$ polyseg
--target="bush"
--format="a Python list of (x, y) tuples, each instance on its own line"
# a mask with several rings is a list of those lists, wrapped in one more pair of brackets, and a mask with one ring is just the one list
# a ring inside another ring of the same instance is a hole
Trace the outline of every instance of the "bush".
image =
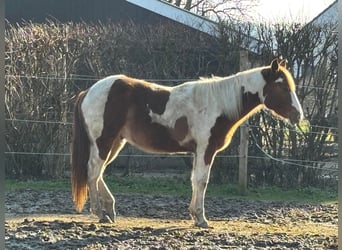
[[(69, 157), (59, 154), (69, 152), (73, 103), (76, 93), (92, 85), (96, 80), (111, 74), (124, 74), (149, 80), (158, 79), (172, 79), (167, 82), (163, 81), (158, 82), (172, 87), (185, 80), (212, 75), (225, 76), (239, 71), (239, 56), (240, 46), (256, 46), (255, 50), (260, 52), (261, 56), (251, 53), (249, 57), (252, 67), (269, 64), (274, 57), (280, 55), (287, 59), (299, 85), (297, 92), (305, 110), (306, 119), (310, 122), (302, 130), (294, 129), (264, 113), (259, 114), (250, 119), (251, 129), (249, 155), (256, 157), (249, 160), (249, 169), (250, 183), (254, 185), (276, 184), (282, 186), (315, 185), (319, 182), (322, 175), (322, 163), (317, 163), (316, 168), (307, 168), (299, 165), (311, 165), (307, 161), (323, 161), (336, 155), (336, 150), (330, 153), (326, 145), (335, 143), (331, 135), (337, 134), (329, 128), (337, 126), (336, 112), (337, 102), (337, 82), (336, 78), (337, 62), (337, 40), (331, 31), (333, 27), (306, 27), (300, 32), (291, 26), (284, 25), (275, 27), (261, 25), (255, 28), (249, 25), (218, 25), (220, 35), (217, 39), (175, 24), (142, 26), (133, 23), (119, 24), (60, 23), (53, 20), (42, 24), (27, 23), (20, 25), (6, 24), (5, 43), (6, 48), (5, 61), (6, 82), (5, 86), (6, 124), (6, 140), (8, 152), (25, 152), (25, 154), (6, 154), (6, 174), (11, 177), (60, 177), (69, 174)], [(214, 162), (212, 180), (218, 182), (237, 181), (237, 157), (219, 157)], [(236, 133), (229, 148), (218, 156), (238, 156), (239, 133)], [(265, 157), (265, 153), (280, 159), (288, 158), (295, 160), (298, 165), (292, 166), (284, 165)], [(128, 165), (134, 168), (137, 162), (129, 158), (121, 158), (112, 164), (116, 167)], [(249, 35), (256, 30), (259, 41), (255, 45)], [(137, 152), (127, 147), (122, 153), (129, 155)], [(190, 165), (189, 158), (184, 158), (185, 165)]]

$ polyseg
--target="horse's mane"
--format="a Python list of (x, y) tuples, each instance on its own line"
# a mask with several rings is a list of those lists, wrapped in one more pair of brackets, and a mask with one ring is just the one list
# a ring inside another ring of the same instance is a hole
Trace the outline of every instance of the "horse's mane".
[(194, 91), (196, 102), (200, 102), (204, 104), (211, 105), (215, 105), (222, 108), (222, 112), (230, 118), (232, 119), (236, 119), (239, 117), (242, 107), (242, 95), (241, 88), (242, 86), (239, 80), (239, 77), (234, 77), (235, 75), (227, 77), (218, 77), (216, 76), (201, 78), (196, 82)]

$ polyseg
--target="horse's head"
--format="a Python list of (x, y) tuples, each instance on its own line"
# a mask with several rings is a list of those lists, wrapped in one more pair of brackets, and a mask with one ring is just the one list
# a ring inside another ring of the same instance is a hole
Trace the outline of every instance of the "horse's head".
[(295, 92), (295, 86), (293, 78), (290, 72), (286, 68), (287, 60), (282, 60), (274, 59), (269, 67), (267, 67), (262, 70), (262, 74), (266, 82), (266, 84), (263, 90), (264, 101), (264, 105), (269, 109), (284, 119), (289, 120), (291, 124), (297, 124), (303, 117), (303, 111), (301, 105)]

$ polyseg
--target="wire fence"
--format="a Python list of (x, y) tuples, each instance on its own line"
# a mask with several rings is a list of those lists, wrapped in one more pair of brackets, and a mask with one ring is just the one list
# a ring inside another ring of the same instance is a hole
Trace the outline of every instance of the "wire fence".
[[(249, 159), (266, 159), (275, 161), (281, 163), (285, 165), (289, 165), (306, 168), (318, 169), (322, 169), (321, 165), (327, 165), (324, 169), (328, 171), (337, 172), (338, 164), (337, 159), (334, 161), (322, 161), (302, 160), (283, 158), (278, 158), (271, 155), (267, 152), (258, 144), (254, 134), (250, 131), (251, 138), (253, 139), (253, 145), (255, 145), (264, 156), (248, 155)], [(134, 154), (120, 153), (118, 157), (148, 158), (164, 157), (165, 158), (182, 158), (186, 157), (190, 158), (193, 156), (189, 154), (169, 155), (171, 154)], [(70, 157), (70, 152), (28, 152), (8, 151), (3, 152), (7, 155), (16, 155), (35, 156), (39, 155), (44, 156), (53, 156)], [(8, 122), (17, 122), (29, 124), (29, 123), (48, 124), (57, 124), (72, 127), (72, 122), (48, 121), (38, 120), (16, 119), (12, 119), (6, 118), (5, 121)], [(220, 158), (239, 158), (241, 155), (224, 155), (220, 154), (215, 157)], [(328, 127), (315, 125), (311, 125), (311, 127), (324, 128), (330, 130), (336, 130), (336, 127)], [(261, 128), (260, 126), (254, 125), (249, 125), (249, 127), (254, 128)], [(276, 130), (284, 130), (286, 129), (273, 128), (269, 129)], [(292, 131), (299, 132), (294, 129), (293, 128)], [(331, 133), (329, 134), (336, 135), (336, 133)], [(317, 133), (315, 132), (307, 132), (310, 133)], [(252, 146), (251, 144), (248, 146)]]
[[(62, 80), (67, 81), (65, 80), (74, 81), (90, 81), (88, 80), (94, 81), (94, 82), (102, 79), (107, 76), (104, 76), (96, 77), (89, 75), (71, 75), (71, 77), (65, 77), (58, 75), (50, 75), (38, 76), (18, 75), (10, 75), (6, 74), (4, 78), (24, 78), (31, 79), (52, 80), (50, 79), (58, 80)], [(150, 78), (152, 79), (144, 79), (142, 80), (153, 82), (161, 82), (159, 83), (166, 82), (182, 82), (198, 80), (197, 78), (172, 79), (156, 79)], [(314, 86), (302, 85), (298, 84), (296, 88), (303, 88), (319, 90), (323, 90), (327, 89), (332, 90), (337, 90), (337, 87), (329, 87), (329, 88)]]
[[(251, 129), (266, 129), (258, 125), (247, 125), (251, 128), (249, 133), (252, 141), (249, 145), (250, 147), (255, 146), (261, 155), (248, 155), (248, 160), (253, 160), (257, 159), (264, 160), (269, 160), (278, 162), (284, 165), (315, 169), (322, 169), (322, 165), (326, 171), (337, 172), (338, 165), (337, 160), (323, 161), (312, 161), (312, 160), (280, 158), (273, 156), (264, 150), (262, 146), (259, 145)], [(20, 75), (5, 75), (6, 79), (13, 78), (25, 78), (30, 79), (51, 80), (74, 81), (96, 81), (101, 79), (104, 77), (96, 77), (88, 75), (72, 75), (68, 77), (64, 77), (59, 75), (42, 75), (38, 76)], [(64, 126), (70, 130), (73, 122), (67, 121), (40, 120), (28, 119), (6, 118), (5, 121), (11, 123), (23, 123), (29, 126), (29, 124), (59, 125)], [(5, 151), (5, 155), (9, 155), (13, 156), (17, 155), (24, 156), (64, 157), (70, 157), (70, 152), (39, 152), (17, 151), (9, 151)], [(136, 158), (153, 158), (157, 157), (172, 158), (192, 158), (190, 154), (186, 155), (182, 154), (180, 155), (140, 154), (142, 153), (128, 154), (123, 152), (118, 155), (119, 158), (125, 157)], [(313, 131), (305, 132), (305, 133), (314, 134), (320, 134), (329, 135), (335, 137), (337, 136), (337, 127), (329, 126), (325, 126), (310, 124), (310, 128), (314, 130), (322, 130), (318, 132)], [(163, 83), (177, 83), (194, 80), (194, 79), (186, 78), (188, 79), (144, 79), (148, 81)], [(296, 128), (285, 128), (267, 127), (268, 130), (287, 131), (291, 131), (296, 133), (300, 133)], [(218, 154), (216, 158), (238, 158), (241, 156), (236, 154), (234, 155)], [(325, 89), (325, 88), (314, 86), (308, 86), (298, 85), (297, 88), (304, 88), (320, 90)], [(321, 131), (325, 130), (329, 132)]]

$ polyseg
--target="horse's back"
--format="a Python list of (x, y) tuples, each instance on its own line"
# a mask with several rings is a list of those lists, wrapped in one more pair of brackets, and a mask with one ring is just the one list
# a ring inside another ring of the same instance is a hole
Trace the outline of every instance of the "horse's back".
[(89, 88), (88, 93), (86, 99), (89, 101), (87, 102), (94, 101), (98, 101), (98, 98), (106, 98), (110, 89), (115, 82), (120, 79), (124, 79), (128, 77), (124, 75), (112, 75), (105, 78), (99, 80), (95, 83)]

